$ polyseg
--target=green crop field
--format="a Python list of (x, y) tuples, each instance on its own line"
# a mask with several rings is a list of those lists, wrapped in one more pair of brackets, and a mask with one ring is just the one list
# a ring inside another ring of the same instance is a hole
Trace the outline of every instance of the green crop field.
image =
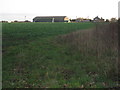
[[(76, 49), (74, 45), (73, 46), (63, 42), (62, 37), (63, 36), (76, 31), (81, 31), (85, 29), (95, 28), (95, 23), (3, 23), (2, 26), (3, 26), (2, 35), (3, 42), (2, 44), (3, 48), (2, 49), (3, 57), (2, 61), (3, 67), (2, 66), (3, 72), (2, 70), (3, 77), (2, 75), (3, 83), (3, 88), (65, 88), (63, 87), (72, 88), (98, 88), (109, 87), (113, 87), (117, 84), (112, 79), (107, 77), (105, 73), (103, 75), (104, 69), (101, 65), (97, 66), (96, 62), (98, 62), (95, 56), (83, 55), (83, 53)], [(99, 69), (98, 71), (98, 67), (100, 67)], [(64, 36), (63, 39), (65, 39)]]

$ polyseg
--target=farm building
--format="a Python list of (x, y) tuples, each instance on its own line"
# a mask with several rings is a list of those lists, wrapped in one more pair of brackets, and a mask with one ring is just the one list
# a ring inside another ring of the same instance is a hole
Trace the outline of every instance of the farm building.
[(79, 18), (75, 19), (71, 19), (71, 22), (91, 22), (91, 19), (82, 18)]
[(91, 20), (92, 19), (82, 18), (77, 18), (76, 21), (79, 22), (90, 22)]
[(101, 17), (100, 19), (98, 16), (94, 18), (93, 21), (96, 22), (104, 22), (104, 19)]
[(38, 16), (34, 18), (33, 21), (34, 22), (69, 22), (69, 18), (66, 16)]

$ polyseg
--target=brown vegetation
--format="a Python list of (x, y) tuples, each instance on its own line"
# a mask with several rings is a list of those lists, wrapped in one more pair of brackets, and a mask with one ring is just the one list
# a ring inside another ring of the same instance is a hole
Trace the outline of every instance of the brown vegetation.
[(109, 78), (115, 81), (118, 81), (119, 79), (118, 77), (120, 76), (119, 71), (120, 73), (118, 66), (118, 59), (119, 61), (118, 54), (118, 23), (106, 23), (104, 24), (96, 24), (96, 27), (92, 29), (79, 31), (75, 32), (65, 35), (59, 36), (57, 39), (58, 43), (65, 44), (69, 46), (72, 51), (78, 50), (85, 56), (89, 56), (93, 57), (95, 56), (96, 58), (95, 64), (100, 68), (97, 69), (105, 69), (102, 72), (102, 74), (106, 75)]

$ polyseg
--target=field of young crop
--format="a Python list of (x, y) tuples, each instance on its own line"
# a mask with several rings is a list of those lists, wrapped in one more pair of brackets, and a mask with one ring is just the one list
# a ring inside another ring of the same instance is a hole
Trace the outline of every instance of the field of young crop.
[[(3, 72), (2, 70), (3, 77), (2, 75), (3, 83), (2, 81), (3, 88), (96, 88), (111, 87), (115, 87), (117, 86), (117, 82), (114, 78), (114, 73), (111, 77), (107, 74), (111, 73), (106, 71), (115, 71), (115, 69), (111, 70), (111, 66), (113, 62), (111, 63), (108, 59), (104, 62), (103, 60), (99, 61), (98, 60), (96, 53), (91, 47), (95, 48), (96, 43), (94, 43), (94, 39), (90, 40), (88, 36), (91, 34), (91, 36), (95, 36), (95, 37), (89, 37), (92, 38), (96, 38), (96, 31), (91, 32), (94, 34), (84, 32), (87, 28), (87, 31), (97, 28), (95, 24), (93, 23), (3, 23), (2, 38), (3, 42), (2, 43), (2, 65)], [(112, 54), (108, 52), (108, 57)], [(100, 54), (101, 56), (103, 52), (101, 50)], [(100, 34), (103, 35), (105, 34)], [(84, 42), (86, 41), (87, 43)], [(104, 44), (103, 47), (104, 49)]]

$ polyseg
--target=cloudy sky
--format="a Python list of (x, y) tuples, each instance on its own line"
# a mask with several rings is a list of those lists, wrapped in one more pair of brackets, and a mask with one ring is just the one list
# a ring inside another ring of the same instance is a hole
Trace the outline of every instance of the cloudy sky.
[(96, 16), (102, 17), (106, 19), (110, 19), (112, 17), (118, 18), (118, 1), (120, 1), (120, 0), (1, 0), (0, 11), (0, 21), (3, 20), (7, 20), (11, 21), (18, 20), (26, 20), (24, 19), (31, 20), (32, 22), (33, 17), (38, 16), (67, 16), (71, 18), (82, 17), (87, 18), (91, 18), (91, 19), (95, 17)]

